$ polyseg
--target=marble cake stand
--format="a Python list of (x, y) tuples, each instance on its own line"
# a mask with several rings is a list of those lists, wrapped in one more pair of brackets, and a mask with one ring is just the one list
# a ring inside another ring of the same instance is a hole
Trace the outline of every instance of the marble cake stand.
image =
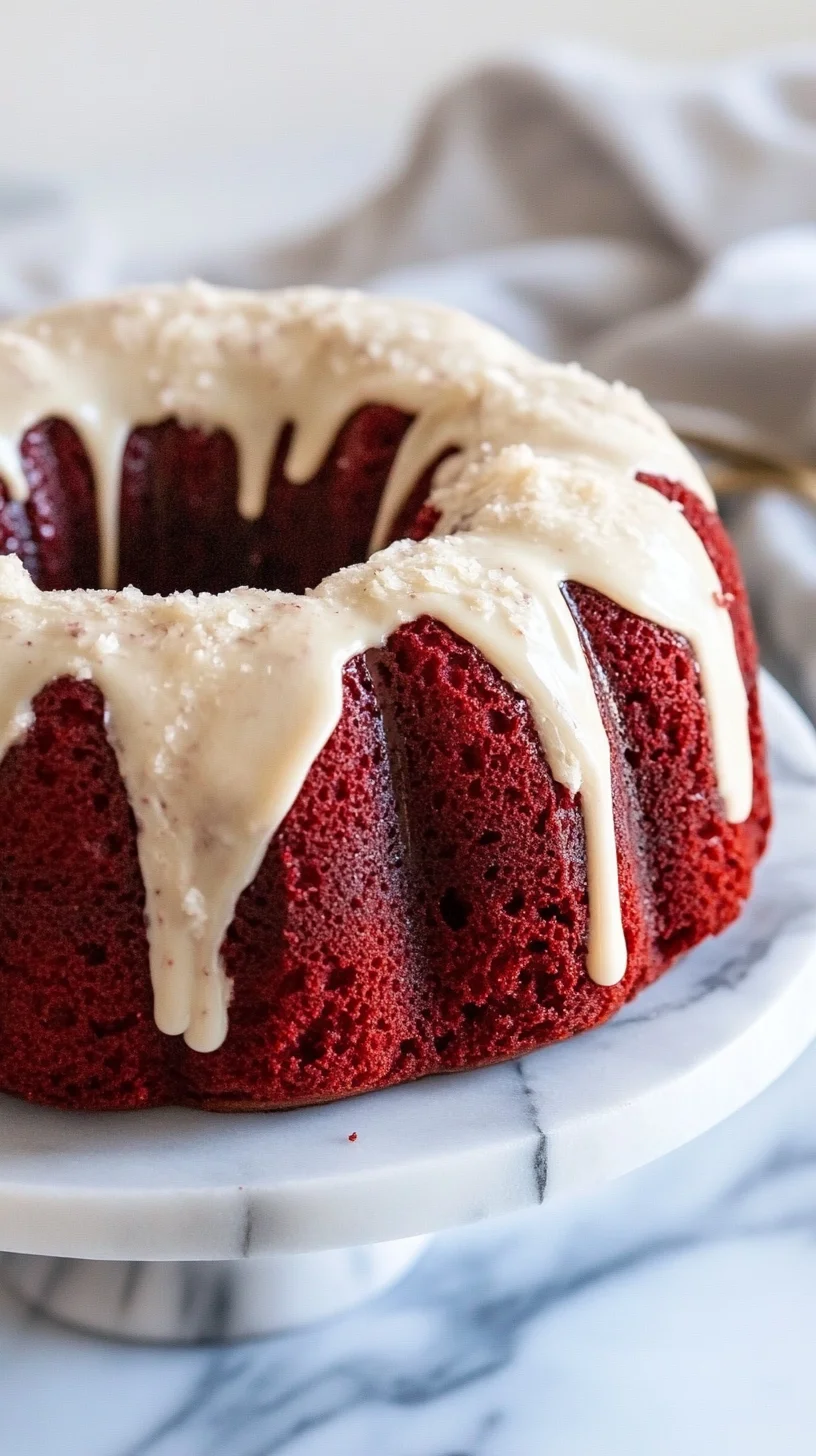
[(339, 1311), (381, 1288), (405, 1271), (434, 1230), (506, 1213), (621, 1175), (673, 1149), (726, 1117), (776, 1079), (816, 1034), (816, 735), (779, 686), (765, 680), (765, 705), (773, 749), (776, 831), (753, 897), (736, 927), (696, 951), (604, 1027), (514, 1063), (371, 1094), (349, 1102), (276, 1114), (227, 1117), (172, 1109), (126, 1114), (65, 1114), (0, 1098), (0, 1244), (4, 1278), (33, 1305), (69, 1322), (134, 1339), (192, 1340), (234, 1338), (282, 1329)]

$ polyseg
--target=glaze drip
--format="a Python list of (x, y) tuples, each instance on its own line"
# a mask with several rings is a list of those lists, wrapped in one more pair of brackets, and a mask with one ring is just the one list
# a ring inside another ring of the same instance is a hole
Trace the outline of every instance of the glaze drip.
[[(581, 799), (586, 831), (590, 912), (588, 973), (599, 984), (613, 984), (625, 974), (608, 743), (578, 632), (560, 587), (568, 579), (595, 588), (629, 610), (686, 636), (695, 652), (710, 719), (717, 774), (728, 819), (740, 822), (751, 812), (752, 776), (745, 692), (716, 572), (682, 511), (635, 478), (643, 470), (681, 480), (711, 504), (709, 489), (691, 457), (638, 395), (570, 368), (543, 364), (495, 332), (453, 311), (310, 289), (261, 296), (190, 286), (180, 289), (140, 290), (107, 303), (70, 307), (0, 332), (0, 468), (17, 500), (27, 495), (18, 446), (25, 429), (50, 415), (68, 419), (82, 437), (96, 472), (104, 583), (116, 583), (119, 481), (123, 448), (132, 427), (169, 417), (231, 432), (240, 453), (240, 512), (254, 518), (263, 510), (270, 460), (282, 427), (295, 424), (286, 473), (297, 482), (312, 476), (346, 417), (368, 402), (388, 403), (414, 414), (383, 495), (368, 562), (337, 573), (303, 597), (242, 589), (216, 596), (143, 597), (137, 590), (39, 593), (15, 558), (0, 559), (0, 753), (26, 732), (36, 692), (62, 674), (94, 679), (107, 699), (109, 733), (138, 824), (157, 1025), (202, 1052), (217, 1048), (226, 1035), (230, 991), (218, 953), (238, 901), (341, 714), (343, 666), (357, 653), (384, 643), (399, 625), (428, 614), (474, 644), (528, 702), (553, 776)], [(432, 538), (378, 550), (418, 476), (450, 446), (457, 451), (437, 471), (431, 498), (440, 516)]]

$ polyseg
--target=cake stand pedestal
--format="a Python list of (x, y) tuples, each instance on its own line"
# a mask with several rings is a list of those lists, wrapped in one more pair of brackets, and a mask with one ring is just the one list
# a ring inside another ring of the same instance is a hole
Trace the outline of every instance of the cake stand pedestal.
[(699, 948), (605, 1026), (515, 1062), (378, 1092), (355, 1100), (273, 1114), (222, 1116), (175, 1108), (124, 1114), (63, 1113), (0, 1097), (0, 1242), (3, 1278), (32, 1305), (66, 1322), (125, 1338), (176, 1341), (222, 1340), (278, 1331), (346, 1309), (403, 1275), (433, 1231), (510, 1212), (614, 1178), (668, 1152), (722, 1120), (770, 1084), (816, 1037), (816, 737), (805, 719), (775, 683), (765, 680), (765, 709), (772, 747), (776, 821), (773, 843), (744, 914), (727, 933)]
[(403, 1275), (426, 1246), (429, 1237), (421, 1236), (336, 1250), (272, 1254), (242, 1260), (186, 1261), (133, 1261), (57, 1258), (25, 1254), (5, 1254), (2, 1263), (2, 1280), (35, 1312), (45, 1313), (63, 1323), (123, 1339), (180, 1343), (201, 1343), (280, 1333), (341, 1312), (378, 1293)]

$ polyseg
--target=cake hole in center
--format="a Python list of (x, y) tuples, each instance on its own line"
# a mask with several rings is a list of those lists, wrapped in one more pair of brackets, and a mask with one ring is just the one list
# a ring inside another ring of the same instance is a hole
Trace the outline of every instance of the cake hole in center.
[[(288, 423), (281, 432), (271, 462), (265, 507), (258, 520), (248, 521), (238, 512), (239, 444), (225, 430), (184, 427), (175, 419), (134, 427), (125, 447), (120, 486), (118, 587), (133, 585), (148, 593), (218, 592), (242, 585), (300, 593), (344, 566), (365, 560), (383, 491), (412, 416), (391, 406), (370, 404), (359, 409), (344, 422), (316, 473), (306, 482), (294, 484), (285, 473), (295, 427)], [(100, 586), (97, 504), (92, 468), (80, 436), (67, 420), (49, 419), (29, 429), (20, 447), (30, 493), (27, 502), (14, 502), (4, 488), (0, 497), (0, 554), (17, 553), (41, 589), (91, 588)], [(429, 490), (435, 462), (411, 492), (391, 536), (409, 535)]]

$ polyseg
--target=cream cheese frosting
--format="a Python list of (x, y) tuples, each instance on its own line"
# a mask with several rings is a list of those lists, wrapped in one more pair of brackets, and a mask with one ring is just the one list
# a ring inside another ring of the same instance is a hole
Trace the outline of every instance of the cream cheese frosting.
[[(626, 952), (620, 912), (609, 747), (579, 634), (560, 587), (568, 580), (591, 586), (627, 609), (687, 637), (698, 663), (724, 811), (736, 823), (751, 812), (752, 772), (746, 698), (731, 626), (713, 564), (681, 510), (635, 477), (643, 471), (681, 481), (712, 506), (711, 492), (695, 461), (638, 394), (569, 366), (544, 364), (493, 330), (455, 311), (314, 288), (259, 295), (191, 286), (134, 291), (98, 304), (79, 304), (0, 330), (0, 470), (14, 499), (27, 498), (19, 445), (27, 428), (48, 417), (67, 418), (83, 439), (94, 469), (100, 527), (102, 592), (39, 592), (15, 558), (0, 559), (0, 754), (26, 732), (37, 691), (59, 675), (91, 678), (106, 697), (108, 730), (137, 821), (157, 1025), (202, 1052), (218, 1047), (226, 1034), (230, 990), (219, 951), (237, 904), (342, 712), (342, 669), (355, 654), (385, 642), (399, 625), (428, 614), (474, 644), (529, 704), (553, 777), (580, 796), (586, 832), (590, 922), (587, 970), (598, 984), (613, 984), (625, 974)], [(130, 586), (116, 592), (121, 455), (132, 428), (167, 418), (231, 433), (239, 453), (241, 514), (256, 518), (263, 510), (273, 452), (284, 426), (295, 426), (285, 470), (296, 483), (311, 478), (347, 417), (366, 403), (388, 403), (414, 415), (384, 489), (369, 561), (340, 571), (304, 596), (240, 589), (217, 596), (146, 597)], [(440, 517), (430, 539), (381, 548), (415, 480), (446, 450), (454, 451), (436, 471), (430, 498)]]

